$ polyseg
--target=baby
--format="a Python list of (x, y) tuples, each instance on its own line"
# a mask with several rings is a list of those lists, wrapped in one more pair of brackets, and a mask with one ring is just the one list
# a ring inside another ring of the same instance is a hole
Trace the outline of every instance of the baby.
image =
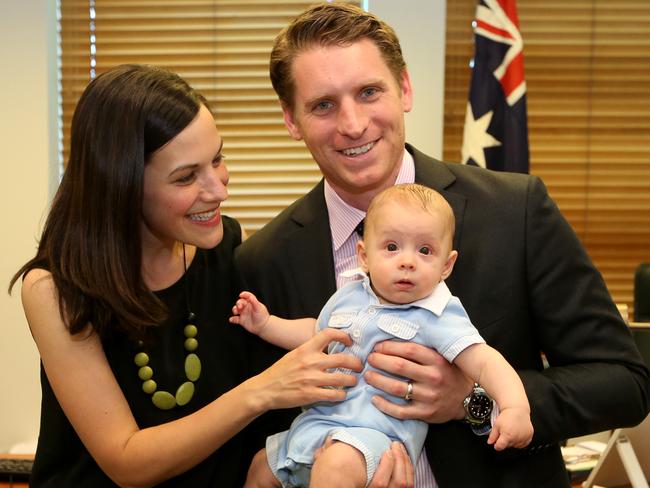
[[(255, 457), (248, 474), (246, 487), (335, 486), (365, 487), (370, 482), (383, 452), (396, 440), (404, 443), (414, 466), (419, 456), (427, 433), (427, 424), (419, 420), (402, 420), (388, 416), (374, 407), (371, 400), (374, 395), (386, 395), (364, 382), (364, 373), (372, 368), (365, 360), (378, 342), (390, 339), (416, 342), (435, 349), (470, 378), (481, 385), (496, 402), (500, 409), (487, 441), (499, 450), (511, 447), (523, 448), (531, 441), (533, 432), (528, 401), (520, 378), (499, 352), (488, 346), (471, 323), (459, 300), (451, 294), (444, 281), (450, 275), (458, 255), (452, 248), (455, 224), (453, 211), (444, 198), (434, 190), (415, 184), (393, 186), (373, 198), (366, 216), (364, 235), (356, 247), (360, 268), (347, 273), (359, 274), (360, 279), (340, 288), (329, 300), (317, 319), (285, 320), (269, 314), (266, 308), (250, 292), (242, 292), (233, 309), (232, 323), (239, 324), (269, 342), (287, 349), (294, 349), (326, 326), (346, 330), (354, 341), (350, 348), (335, 342), (330, 347), (329, 353), (345, 352), (359, 357), (364, 363), (357, 385), (349, 389), (344, 402), (311, 404), (293, 422), (290, 430), (269, 437), (263, 450)], [(405, 394), (401, 401), (406, 402), (414, 395), (412, 383), (405, 381)]]

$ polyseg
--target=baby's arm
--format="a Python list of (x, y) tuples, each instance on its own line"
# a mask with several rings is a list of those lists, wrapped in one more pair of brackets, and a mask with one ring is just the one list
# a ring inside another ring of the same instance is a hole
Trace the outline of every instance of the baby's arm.
[(530, 418), (530, 408), (524, 388), (519, 376), (500, 353), (485, 343), (470, 345), (455, 358), (454, 362), (465, 374), (479, 383), (496, 402), (499, 407), (499, 414), (492, 427), (487, 443), (494, 444), (495, 450), (502, 450), (508, 447), (524, 448), (531, 441), (533, 434), (533, 428)]
[(299, 346), (311, 338), (315, 332), (315, 319), (307, 318), (291, 320), (283, 319), (269, 314), (265, 305), (258, 301), (254, 294), (245, 291), (240, 293), (240, 297), (232, 308), (233, 316), (228, 320), (232, 323), (241, 325), (250, 332), (257, 335), (266, 341), (283, 348), (290, 350)]

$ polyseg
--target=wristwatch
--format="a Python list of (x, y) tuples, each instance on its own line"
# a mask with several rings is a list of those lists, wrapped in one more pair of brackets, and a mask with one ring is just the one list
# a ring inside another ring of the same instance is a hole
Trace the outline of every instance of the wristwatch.
[(490, 420), (493, 407), (493, 400), (489, 397), (484, 389), (479, 384), (475, 383), (473, 388), (469, 395), (464, 399), (463, 404), (466, 413), (464, 421), (469, 423), (473, 431), (478, 435), (483, 435), (491, 432), (491, 424)]

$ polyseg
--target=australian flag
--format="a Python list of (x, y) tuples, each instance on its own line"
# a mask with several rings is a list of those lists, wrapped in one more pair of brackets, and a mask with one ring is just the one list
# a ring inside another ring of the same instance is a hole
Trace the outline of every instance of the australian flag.
[(526, 85), (524, 75), (523, 42), (519, 29), (515, 0), (480, 0), (473, 25), (475, 36), (475, 52), (472, 69), (472, 75), (464, 129), (462, 152), (462, 162), (496, 170), (525, 173), (529, 172), (529, 157), (526, 100)]

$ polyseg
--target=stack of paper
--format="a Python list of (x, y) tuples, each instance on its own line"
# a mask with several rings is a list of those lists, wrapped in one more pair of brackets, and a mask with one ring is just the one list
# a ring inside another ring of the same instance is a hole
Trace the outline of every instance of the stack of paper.
[(585, 479), (589, 472), (595, 467), (602, 452), (603, 452), (607, 444), (597, 441), (585, 441), (572, 445), (561, 448), (563, 457), (566, 467), (569, 472), (572, 481), (580, 481)]

